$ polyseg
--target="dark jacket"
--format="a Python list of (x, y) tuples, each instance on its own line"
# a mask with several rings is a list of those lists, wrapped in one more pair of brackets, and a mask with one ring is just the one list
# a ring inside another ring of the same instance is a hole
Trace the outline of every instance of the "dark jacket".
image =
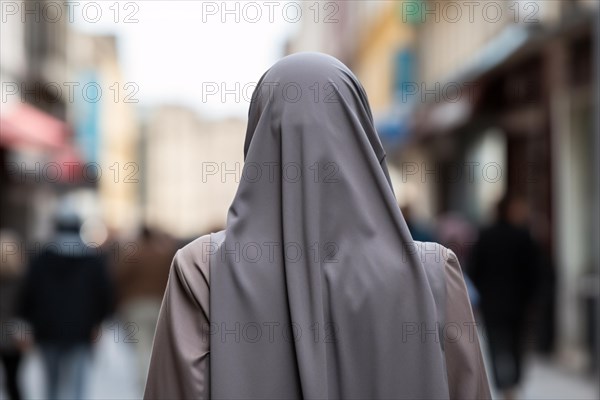
[(23, 291), (22, 314), (32, 325), (35, 339), (39, 344), (70, 345), (91, 343), (94, 328), (106, 317), (112, 307), (112, 286), (104, 257), (90, 252), (66, 255), (51, 250), (43, 252), (32, 261), (26, 275)]
[(483, 230), (471, 254), (468, 267), (468, 274), (479, 291), (481, 296), (481, 307), (487, 319), (492, 318), (507, 321), (517, 320), (521, 318), (536, 291), (539, 274), (539, 254), (536, 244), (526, 228), (515, 226), (503, 221), (501, 221)]

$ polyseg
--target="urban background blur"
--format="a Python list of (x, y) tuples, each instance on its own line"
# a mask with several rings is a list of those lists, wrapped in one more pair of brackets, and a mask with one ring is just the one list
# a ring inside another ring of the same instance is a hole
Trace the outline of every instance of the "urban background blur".
[[(262, 73), (279, 58), (298, 51), (321, 51), (337, 57), (352, 69), (366, 89), (387, 155), (396, 194), (415, 239), (439, 241), (456, 251), (467, 273), (482, 230), (496, 223), (499, 200), (509, 195), (519, 199), (521, 221), (536, 248), (538, 264), (525, 290), (531, 292), (530, 301), (522, 304), (523, 330), (518, 335), (524, 363), (512, 395), (529, 399), (598, 399), (598, 345), (600, 158), (598, 96), (599, 2), (595, 0), (399, 1), (204, 2), (200, 1), (2, 1), (0, 173), (1, 188), (1, 282), (0, 398), (137, 398), (141, 397), (154, 327), (171, 259), (176, 249), (202, 234), (221, 229), (240, 178), (247, 109), (253, 89)], [(68, 263), (97, 265), (72, 279), (43, 268), (45, 261), (81, 244), (85, 254), (68, 254)], [(57, 335), (39, 326), (83, 324), (78, 315), (87, 315), (81, 335)], [(501, 362), (481, 329), (492, 383)], [(479, 319), (478, 298), (487, 294), (473, 278), (473, 304)], [(502, 398), (503, 388), (495, 388), (494, 396)]]

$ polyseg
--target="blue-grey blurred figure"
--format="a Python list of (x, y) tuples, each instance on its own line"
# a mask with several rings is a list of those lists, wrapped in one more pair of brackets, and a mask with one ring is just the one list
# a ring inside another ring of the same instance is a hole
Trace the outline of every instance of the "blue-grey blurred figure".
[(40, 348), (46, 373), (47, 395), (48, 399), (56, 399), (61, 397), (83, 399), (85, 395), (85, 382), (90, 363), (91, 350), (94, 336), (97, 329), (112, 308), (112, 286), (105, 258), (98, 249), (87, 246), (80, 238), (81, 221), (77, 215), (71, 212), (66, 211), (58, 214), (55, 223), (56, 233), (52, 242), (46, 244), (38, 256), (34, 258), (30, 264), (25, 278), (22, 308), (23, 317), (31, 323), (35, 342)]

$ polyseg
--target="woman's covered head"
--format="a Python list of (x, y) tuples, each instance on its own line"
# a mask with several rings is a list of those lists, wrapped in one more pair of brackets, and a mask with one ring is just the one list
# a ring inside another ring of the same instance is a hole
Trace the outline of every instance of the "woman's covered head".
[(249, 111), (249, 119), (244, 151), (246, 156), (260, 124), (268, 123), (271, 129), (285, 135), (291, 133), (307, 135), (311, 142), (326, 145), (330, 139), (349, 140), (352, 129), (339, 129), (345, 120), (355, 124), (366, 134), (370, 144), (379, 159), (383, 158), (384, 152), (373, 125), (373, 118), (365, 91), (356, 77), (343, 63), (331, 56), (320, 53), (305, 52), (290, 55), (277, 62), (262, 76), (255, 89)]

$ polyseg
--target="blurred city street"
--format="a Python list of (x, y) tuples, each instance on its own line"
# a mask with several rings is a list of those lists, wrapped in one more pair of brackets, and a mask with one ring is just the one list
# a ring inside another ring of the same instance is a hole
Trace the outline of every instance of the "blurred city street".
[[(145, 383), (157, 321), (172, 262), (177, 250), (199, 237), (226, 228), (232, 200), (244, 178), (245, 138), (254, 91), (262, 74), (280, 59), (299, 52), (320, 52), (336, 57), (353, 72), (368, 97), (371, 132), (381, 143), (393, 193), (388, 199), (415, 241), (437, 242), (453, 251), (460, 264), (474, 313), (489, 332), (484, 342), (488, 375), (495, 399), (599, 399), (600, 221), (600, 38), (600, 0), (457, 1), (426, 0), (238, 1), (129, 1), (114, 2), (33, 0), (17, 1), (1, 0), (0, 71), (2, 90), (0, 117), (0, 400), (41, 398), (140, 399)], [(328, 102), (332, 87), (310, 86), (310, 106), (317, 111)], [(389, 238), (383, 229), (373, 229), (372, 236), (383, 243)], [(344, 173), (354, 168), (353, 160), (335, 168)], [(356, 205), (355, 215), (371, 215)]]
[(526, 376), (523, 387), (518, 392), (517, 398), (536, 400), (541, 399), (597, 399), (599, 395), (599, 389), (596, 382), (591, 374), (587, 378), (565, 371), (561, 365), (554, 362), (550, 363), (544, 360), (535, 358), (528, 361)]
[[(90, 375), (89, 399), (106, 400), (111, 399), (120, 400), (141, 398), (139, 391), (132, 383), (136, 375), (135, 371), (134, 352), (126, 343), (116, 343), (108, 334), (101, 338), (95, 351), (93, 365)], [(531, 357), (527, 360), (525, 384), (518, 391), (517, 398), (525, 400), (597, 400), (600, 394), (597, 384), (591, 375), (585, 377), (565, 370), (560, 364), (535, 357)], [(41, 362), (37, 354), (32, 353), (23, 369), (21, 380), (26, 388), (26, 398), (33, 399), (43, 399), (44, 379), (41, 370)], [(2, 393), (1, 399), (5, 399), (6, 394)]]
[[(120, 342), (115, 342), (107, 325), (105, 330), (106, 334), (99, 339), (93, 353), (92, 360), (92, 367), (89, 372), (89, 387), (86, 394), (86, 398), (93, 399), (139, 399), (142, 395), (135, 384), (136, 369), (135, 360), (135, 353), (129, 344)], [(25, 389), (25, 398), (36, 399), (45, 399), (45, 384), (41, 359), (38, 351), (33, 351), (28, 357), (23, 366), (21, 380)], [(3, 395), (2, 399), (7, 398)]]

